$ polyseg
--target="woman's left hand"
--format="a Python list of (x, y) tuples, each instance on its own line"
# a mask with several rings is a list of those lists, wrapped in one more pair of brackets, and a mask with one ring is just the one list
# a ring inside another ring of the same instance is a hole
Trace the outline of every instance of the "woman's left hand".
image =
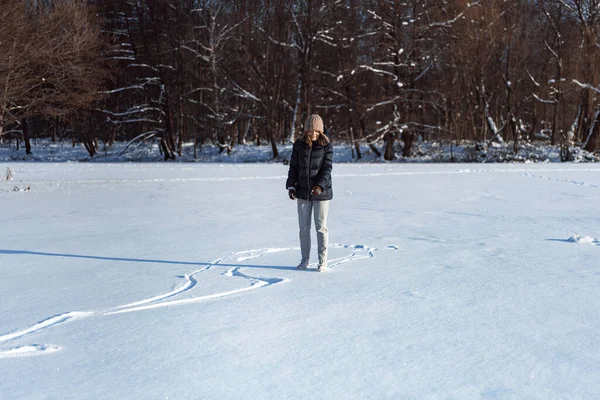
[(313, 195), (318, 195), (322, 193), (322, 188), (319, 186), (317, 185), (313, 187), (311, 193)]

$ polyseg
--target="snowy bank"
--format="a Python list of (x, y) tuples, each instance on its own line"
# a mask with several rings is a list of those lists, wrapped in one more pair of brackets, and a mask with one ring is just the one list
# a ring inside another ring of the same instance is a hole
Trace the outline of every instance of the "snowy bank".
[[(465, 163), (516, 162), (561, 162), (560, 147), (541, 143), (525, 143), (520, 146), (518, 153), (514, 152), (511, 144), (499, 145), (495, 143), (485, 150), (481, 150), (472, 142), (451, 143), (427, 142), (414, 143), (412, 157), (402, 157), (402, 150), (400, 142), (395, 149), (395, 160), (385, 161), (382, 156), (378, 155), (367, 145), (361, 146), (361, 159), (357, 159), (354, 147), (348, 144), (334, 142), (334, 162), (353, 163), (359, 162), (372, 163), (384, 162), (441, 163), (459, 162)], [(24, 161), (57, 162), (73, 161), (88, 162), (147, 162), (162, 161), (163, 157), (155, 141), (130, 144), (123, 142), (118, 142), (108, 148), (100, 143), (98, 152), (94, 158), (90, 158), (85, 148), (79, 144), (74, 147), (67, 141), (54, 143), (45, 139), (34, 141), (31, 155), (26, 155), (23, 146), (17, 150), (13, 143), (0, 146), (0, 161)], [(210, 145), (198, 146), (194, 158), (194, 145), (190, 143), (184, 145), (182, 155), (177, 161), (184, 162), (246, 163), (267, 162), (282, 162), (290, 159), (292, 144), (278, 144), (279, 157), (273, 160), (271, 146), (267, 144), (260, 145), (248, 144), (234, 146), (230, 152), (220, 151), (218, 146)], [(600, 162), (600, 155), (594, 155), (575, 146), (572, 150), (574, 162)], [(377, 148), (383, 151), (383, 144), (378, 144)]]

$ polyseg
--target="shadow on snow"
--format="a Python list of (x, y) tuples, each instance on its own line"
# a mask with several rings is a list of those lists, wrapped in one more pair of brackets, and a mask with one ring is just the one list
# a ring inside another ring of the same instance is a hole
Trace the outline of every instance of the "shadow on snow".
[(84, 255), (57, 253), (39, 252), (23, 250), (10, 250), (0, 249), (0, 254), (15, 255), (31, 255), (40, 256), (59, 257), (100, 260), (113, 261), (135, 262), (142, 263), (157, 263), (179, 265), (208, 266), (236, 267), (270, 269), (285, 270), (296, 270), (296, 268), (292, 266), (254, 265), (246, 264), (215, 263), (205, 262), (193, 262), (164, 260), (142, 259), (133, 258), (111, 257)]

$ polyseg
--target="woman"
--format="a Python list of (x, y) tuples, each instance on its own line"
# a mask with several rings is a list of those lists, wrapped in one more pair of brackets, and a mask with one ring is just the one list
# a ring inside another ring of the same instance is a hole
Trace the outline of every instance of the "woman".
[(323, 271), (327, 269), (327, 252), (328, 240), (327, 219), (330, 201), (333, 196), (331, 179), (333, 148), (329, 140), (323, 133), (323, 121), (318, 115), (314, 114), (309, 116), (305, 123), (305, 137), (294, 142), (286, 186), (290, 200), (297, 200), (297, 204), (301, 250), (301, 261), (296, 269), (303, 270), (307, 269), (309, 263), (311, 244), (310, 230), (311, 226), (311, 215), (314, 211), (315, 228), (317, 232), (318, 254), (318, 270)]

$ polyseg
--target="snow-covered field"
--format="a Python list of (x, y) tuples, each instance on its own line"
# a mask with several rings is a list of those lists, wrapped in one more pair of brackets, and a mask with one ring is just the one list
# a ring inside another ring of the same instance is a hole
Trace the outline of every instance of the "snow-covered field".
[(0, 182), (0, 399), (600, 399), (600, 167), (593, 164), (497, 165), (335, 164), (334, 194), (330, 216), (330, 270), (324, 273), (294, 270), (299, 258), (295, 203), (288, 199), (284, 188), (285, 165), (38, 163), (4, 163), (0, 170), (10, 167), (15, 180)]

